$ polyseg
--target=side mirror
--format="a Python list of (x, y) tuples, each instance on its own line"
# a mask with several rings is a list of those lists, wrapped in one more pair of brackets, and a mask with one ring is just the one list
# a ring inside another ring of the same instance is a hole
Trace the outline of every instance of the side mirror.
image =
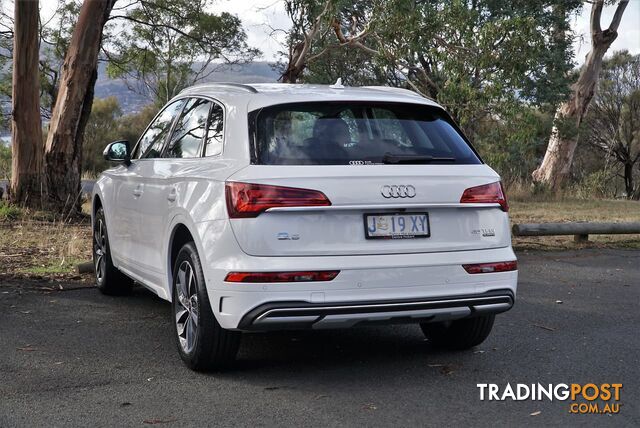
[(121, 162), (128, 166), (131, 164), (131, 156), (129, 142), (125, 140), (120, 140), (108, 144), (103, 153), (105, 160), (112, 162)]

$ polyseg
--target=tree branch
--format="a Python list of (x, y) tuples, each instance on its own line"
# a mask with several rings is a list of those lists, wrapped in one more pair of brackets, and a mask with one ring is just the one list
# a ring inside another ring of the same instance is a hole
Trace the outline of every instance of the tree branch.
[(621, 21), (622, 16), (626, 7), (628, 4), (629, 0), (620, 0), (616, 9), (614, 16), (610, 25), (608, 29), (611, 31), (617, 31), (618, 28)]
[(604, 4), (604, 0), (596, 0), (593, 4), (591, 11), (590, 20), (590, 26), (591, 30), (592, 40), (595, 38), (594, 35), (598, 34), (602, 31), (601, 28), (601, 16)]

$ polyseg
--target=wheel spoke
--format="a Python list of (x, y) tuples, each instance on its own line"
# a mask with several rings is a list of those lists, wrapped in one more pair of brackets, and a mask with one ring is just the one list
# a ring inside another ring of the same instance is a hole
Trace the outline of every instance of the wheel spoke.
[(100, 248), (103, 249), (105, 248), (105, 235), (104, 231), (103, 222), (101, 219), (99, 222), (99, 238)]
[(99, 248), (100, 248), (101, 245), (99, 233), (98, 229), (97, 228), (94, 232), (94, 242), (96, 247)]
[(196, 330), (192, 319), (190, 315), (187, 319), (186, 335), (187, 343), (187, 350), (191, 350), (193, 347), (195, 340), (195, 336)]
[(193, 287), (194, 276), (193, 271), (190, 264), (189, 266), (188, 264), (189, 269), (187, 279), (188, 277), (187, 284), (187, 296), (190, 297), (194, 294)]
[(104, 256), (100, 253), (96, 259), (96, 265), (95, 267), (98, 278), (102, 278), (103, 277), (105, 268), (104, 263)]
[(195, 327), (197, 328), (198, 324), (198, 313), (197, 308), (193, 306), (193, 304), (192, 302), (191, 318), (193, 322)]
[(179, 337), (184, 335), (184, 331), (186, 324), (187, 319), (189, 314), (187, 310), (183, 310), (179, 310), (176, 314), (175, 316), (177, 327)]
[(186, 273), (183, 267), (185, 265), (181, 265), (178, 271), (177, 278), (177, 288), (178, 294), (181, 299), (183, 299), (187, 296), (186, 279)]

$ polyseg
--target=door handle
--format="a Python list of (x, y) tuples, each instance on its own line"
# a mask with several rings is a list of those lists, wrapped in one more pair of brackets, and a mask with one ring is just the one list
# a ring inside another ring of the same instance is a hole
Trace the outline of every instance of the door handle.
[(171, 189), (167, 197), (167, 200), (170, 202), (175, 202), (175, 201), (177, 197), (177, 191), (175, 187)]
[(141, 185), (139, 185), (133, 190), (133, 194), (136, 198), (141, 196), (143, 192), (143, 189)]

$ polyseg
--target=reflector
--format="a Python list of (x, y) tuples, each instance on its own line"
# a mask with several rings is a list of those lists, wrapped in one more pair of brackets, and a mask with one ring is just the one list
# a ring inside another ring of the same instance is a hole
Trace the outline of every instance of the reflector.
[(329, 281), (332, 280), (341, 272), (336, 270), (337, 271), (304, 271), (282, 272), (231, 272), (226, 275), (225, 282), (258, 283), (289, 282)]

